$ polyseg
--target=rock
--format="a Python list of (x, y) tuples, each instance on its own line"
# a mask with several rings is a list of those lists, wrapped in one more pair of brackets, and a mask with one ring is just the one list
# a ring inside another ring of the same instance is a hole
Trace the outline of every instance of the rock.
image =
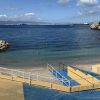
[(100, 29), (100, 26), (98, 26), (98, 29)]
[(100, 35), (99, 37), (96, 38), (100, 39)]
[(0, 40), (0, 52), (5, 51), (8, 47), (9, 49), (10, 44), (7, 42), (3, 40)]
[(97, 23), (93, 23), (90, 27), (91, 29), (100, 30), (100, 22), (95, 22)]

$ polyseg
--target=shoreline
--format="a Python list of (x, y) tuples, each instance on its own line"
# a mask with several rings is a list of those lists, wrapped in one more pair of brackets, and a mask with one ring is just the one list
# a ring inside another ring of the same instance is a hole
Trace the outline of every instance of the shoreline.
[[(0, 67), (8, 68), (9, 69), (13, 69), (21, 71), (29, 72), (34, 73), (41, 73), (39, 74), (46, 72), (48, 70), (47, 67), (48, 66), (37, 66), (39, 67), (33, 66), (26, 66), (28, 67), (24, 66), (26, 67), (22, 66), (13, 66), (15, 67), (11, 66), (10, 67), (8, 66), (3, 66), (1, 65)], [(64, 64), (67, 66), (75, 66), (82, 69), (89, 71), (92, 71), (91, 67), (92, 69), (92, 65), (95, 65), (100, 64), (100, 63), (95, 63), (89, 64), (91, 63), (87, 64), (74, 64), (68, 65), (70, 64)], [(59, 68), (59, 64), (51, 64), (51, 65), (56, 67), (57, 65)]]

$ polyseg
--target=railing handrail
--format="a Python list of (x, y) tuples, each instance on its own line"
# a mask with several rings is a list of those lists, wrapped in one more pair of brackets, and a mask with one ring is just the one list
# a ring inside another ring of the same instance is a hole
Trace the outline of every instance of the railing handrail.
[[(48, 78), (55, 79), (55, 78), (47, 76), (45, 76), (41, 74), (37, 73), (35, 74), (28, 72), (21, 71), (17, 70), (11, 69), (0, 67), (0, 69), (2, 69), (12, 71), (19, 72), (25, 74), (29, 74), (29, 73), (33, 76), (37, 76), (37, 75), (44, 78)], [(5, 73), (7, 72), (2, 72)], [(11, 72), (11, 74), (12, 74), (12, 73)]]
[(58, 74), (65, 79), (69, 80), (66, 78), (62, 75), (56, 70), (53, 68), (54, 67), (50, 65), (51, 64), (47, 64), (51, 67), (52, 67), (52, 69), (54, 69)]
[[(49, 80), (56, 81), (59, 79), (57, 79), (52, 77), (46, 76), (44, 76), (38, 73), (36, 74), (28, 72), (20, 71), (21, 70), (10, 69), (2, 67), (0, 67), (1, 70), (0, 71), (1, 72), (5, 74), (10, 74), (12, 76), (16, 76), (20, 77), (25, 78), (29, 78), (33, 80), (38, 80), (30, 77), (35, 76), (36, 76), (37, 79), (37, 76), (42, 78), (47, 79), (48, 79), (49, 82)], [(7, 71), (11, 71), (9, 72), (5, 72)], [(60, 80), (63, 81), (61, 78)], [(40, 81), (42, 80), (40, 79), (39, 79)], [(4, 70), (6, 71), (2, 71), (3, 70)], [(48, 81), (46, 80), (44, 80), (46, 81)], [(56, 84), (58, 84), (57, 82)], [(15, 72), (17, 73), (14, 73)], [(20, 75), (21, 74), (23, 75)], [(26, 77), (25, 76), (26, 74)], [(50, 84), (51, 84), (51, 83), (50, 82)]]
[[(50, 67), (55, 71), (57, 72), (55, 73), (57, 73), (63, 78), (60, 78), (60, 81), (64, 81), (62, 82), (67, 85), (66, 83), (67, 82), (69, 83), (69, 87), (70, 85), (70, 80), (69, 80), (62, 75), (56, 70), (54, 68), (52, 65), (48, 64), (47, 65), (48, 69)], [(65, 81), (66, 79), (66, 82)]]

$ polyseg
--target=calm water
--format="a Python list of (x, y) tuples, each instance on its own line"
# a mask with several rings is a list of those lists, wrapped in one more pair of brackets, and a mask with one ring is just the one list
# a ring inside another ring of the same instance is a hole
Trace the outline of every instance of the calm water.
[(51, 63), (55, 64), (61, 62), (68, 64), (93, 63), (98, 63), (100, 60), (100, 39), (97, 38), (100, 37), (100, 31), (95, 30), (91, 30), (88, 25), (79, 25), (67, 26), (62, 25), (64, 26), (22, 26), (24, 27), (18, 26), (0, 26), (0, 39), (4, 39), (10, 42), (11, 44), (11, 48), (5, 52), (4, 53), (0, 53), (0, 65), (14, 67), (14, 66), (19, 67), (23, 67), (42, 66), (46, 66), (47, 63)]

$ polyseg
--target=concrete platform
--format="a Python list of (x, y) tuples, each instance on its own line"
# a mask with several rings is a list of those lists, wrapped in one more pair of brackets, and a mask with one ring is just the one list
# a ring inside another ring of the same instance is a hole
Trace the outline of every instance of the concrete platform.
[(0, 100), (24, 100), (23, 90), (23, 86), (22, 83), (17, 82), (4, 79), (1, 79), (0, 77)]

